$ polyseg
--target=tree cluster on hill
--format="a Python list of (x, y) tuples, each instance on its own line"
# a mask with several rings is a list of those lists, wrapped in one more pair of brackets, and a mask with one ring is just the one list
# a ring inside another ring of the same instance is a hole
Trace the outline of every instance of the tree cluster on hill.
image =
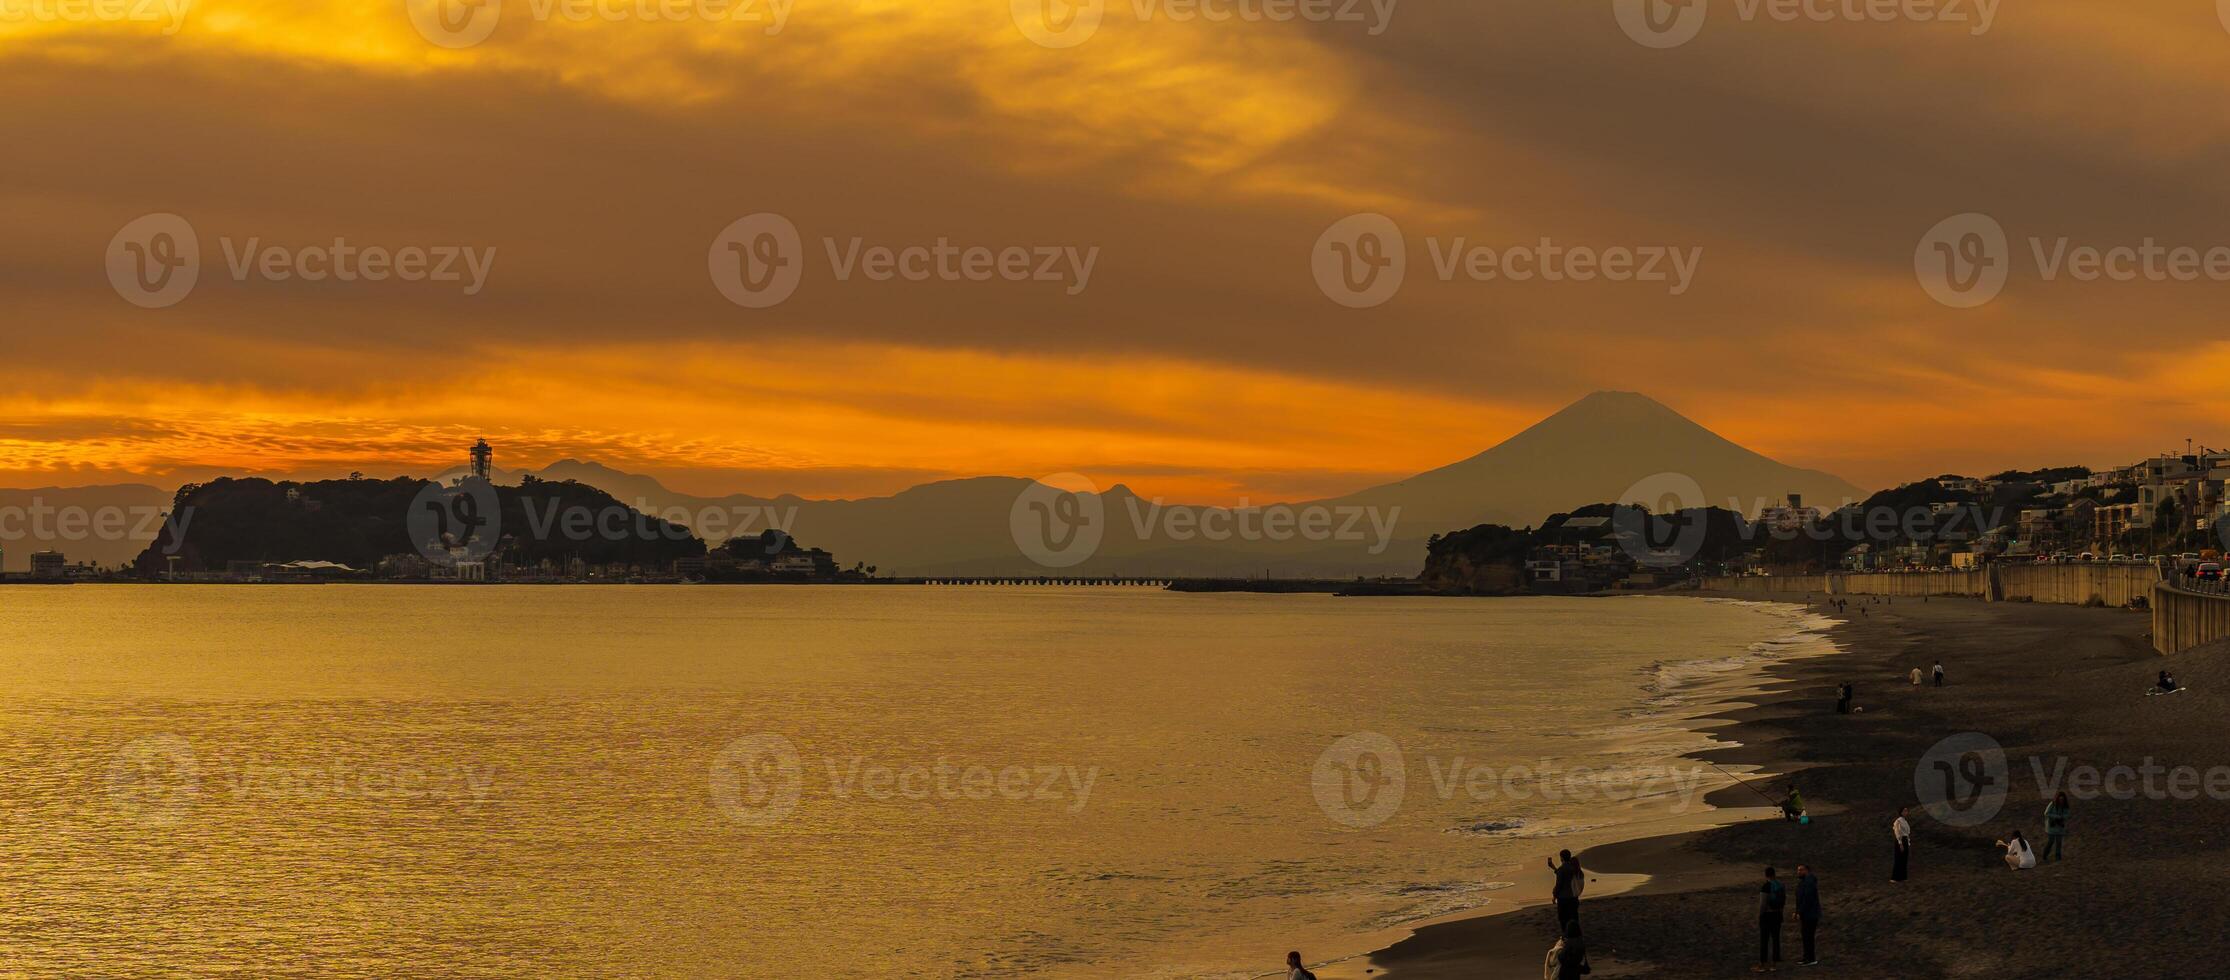
[[(181, 487), (173, 499), (174, 518), (134, 562), (144, 576), (172, 570), (170, 558), (176, 555), (178, 571), (222, 571), (232, 562), (327, 561), (366, 571), (388, 556), (422, 553), (434, 542), (415, 540), (426, 522), (414, 528), (412, 511), (426, 505), (425, 490), (436, 485), (414, 478), (276, 482), (259, 478), (225, 478)], [(495, 554), (515, 566), (576, 559), (592, 564), (629, 564), (663, 568), (678, 558), (705, 555), (705, 544), (687, 528), (636, 511), (595, 487), (570, 481), (542, 481), (529, 476), (519, 487), (487, 487), (498, 505), (495, 519), (489, 523)]]

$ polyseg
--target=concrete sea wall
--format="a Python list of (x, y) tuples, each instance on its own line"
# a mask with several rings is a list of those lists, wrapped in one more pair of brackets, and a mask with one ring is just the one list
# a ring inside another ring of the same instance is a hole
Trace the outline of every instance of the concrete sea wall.
[(1998, 601), (2024, 601), (2123, 608), (2137, 606), (2150, 608), (2154, 649), (2166, 655), (2230, 637), (2230, 595), (2195, 592), (2165, 582), (2157, 567), (2148, 564), (2108, 563), (2053, 564), (1995, 564), (1982, 569), (1956, 571), (1831, 573), (1820, 575), (1705, 577), (1701, 586), (1711, 590), (1760, 595), (1966, 596)]
[(2161, 582), (2156, 585), (2151, 600), (2153, 646), (2161, 654), (2174, 654), (2203, 644), (2230, 637), (2230, 596), (2189, 591)]

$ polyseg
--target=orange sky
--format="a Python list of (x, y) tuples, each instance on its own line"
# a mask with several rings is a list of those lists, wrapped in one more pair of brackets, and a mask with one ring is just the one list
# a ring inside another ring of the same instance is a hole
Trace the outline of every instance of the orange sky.
[[(484, 434), (513, 466), (587, 457), (698, 492), (871, 495), (946, 476), (1078, 472), (1168, 497), (1221, 502), (1333, 495), (1467, 457), (1593, 389), (1641, 390), (1752, 449), (1874, 487), (1948, 471), (2125, 461), (2194, 439), (2230, 444), (2220, 420), (2230, 347), (2215, 318), (2230, 284), (2044, 281), (2024, 256), (2030, 236), (2092, 244), (2230, 245), (2221, 181), (2230, 39), (2212, 4), (2008, 4), (1980, 37), (1955, 24), (1744, 21), (1719, 4), (1696, 41), (1656, 51), (1623, 34), (1608, 0), (1398, 4), (1386, 24), (1179, 21), (1118, 2), (1079, 46), (1049, 49), (1025, 37), (1007, 1), (797, 0), (774, 22), (649, 19), (630, 1), (613, 18), (537, 19), (535, 0), (507, 3), (486, 41), (463, 49), (431, 44), (395, 0), (192, 0), (177, 23), (0, 18), (0, 118), (11, 143), (0, 193), (0, 282), (14, 343), (0, 365), (0, 486), (181, 481), (236, 471), (310, 476), (429, 471)], [(1700, 248), (1693, 288), (1610, 282), (1438, 281), (1425, 243)], [(871, 245), (1055, 246), (1096, 255), (1089, 283), (839, 280), (828, 247)], [(361, 246), (493, 249), (484, 289), (443, 282), (312, 282), (233, 272), (227, 253), (249, 241), (290, 251), (339, 239)], [(2005, 294), (1976, 310), (1939, 306), (1915, 281), (1914, 248), (1929, 227), (1968, 210), (1993, 214), (2020, 245)], [(1354, 310), (1329, 301), (1311, 277), (1310, 250), (1328, 225), (1362, 210), (1397, 220), (1411, 252), (1407, 282), (1386, 305)], [(146, 310), (121, 300), (103, 263), (118, 229), (151, 212), (187, 218), (203, 252), (199, 280), (182, 303)], [(730, 304), (708, 273), (708, 246), (736, 218), (781, 213), (805, 243), (796, 294), (763, 310)]]

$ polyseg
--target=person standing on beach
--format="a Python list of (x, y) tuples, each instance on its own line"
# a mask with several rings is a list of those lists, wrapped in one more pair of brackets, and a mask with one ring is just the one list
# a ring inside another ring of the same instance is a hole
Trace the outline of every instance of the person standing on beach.
[(1939, 687), (1944, 686), (1945, 674), (1945, 667), (1939, 660), (1934, 663), (1932, 673), (1934, 686)]
[(1301, 954), (1297, 951), (1290, 951), (1286, 959), (1288, 970), (1286, 976), (1288, 980), (1317, 980), (1316, 975), (1303, 966)]
[(2040, 857), (2040, 861), (2064, 860), (2064, 838), (2066, 834), (2066, 823), (2070, 810), (2066, 792), (2059, 792), (2045, 810), (2045, 822), (2047, 834), (2047, 843)]
[(1838, 685), (1838, 691), (1837, 714), (1847, 714), (1851, 713), (1852, 702), (1854, 694), (1853, 686), (1848, 681)]
[(1777, 880), (1775, 868), (1769, 866), (1764, 871), (1765, 879), (1761, 885), (1759, 903), (1759, 961), (1752, 972), (1765, 972), (1778, 969), (1776, 964), (1781, 960), (1781, 932), (1786, 899), (1786, 888)]
[(1922, 669), (1916, 666), (1911, 671), (1909, 676), (1912, 686), (1917, 690), (1922, 684)]
[(1816, 950), (1816, 930), (1823, 913), (1818, 893), (1817, 880), (1807, 865), (1801, 863), (1798, 867), (1797, 908), (1802, 944), (1802, 955), (1799, 965), (1819, 965)]
[(1547, 864), (1555, 874), (1556, 880), (1551, 894), (1555, 901), (1560, 931), (1577, 925), (1579, 919), (1578, 910), (1578, 901), (1584, 889), (1584, 872), (1578, 859), (1568, 850), (1560, 850), (1561, 865), (1552, 859)]
[(1912, 843), (1912, 828), (1906, 816), (1907, 808), (1901, 806), (1892, 826), (1894, 847), (1893, 865), (1890, 879), (1894, 882), (1902, 882), (1908, 879), (1909, 861)]

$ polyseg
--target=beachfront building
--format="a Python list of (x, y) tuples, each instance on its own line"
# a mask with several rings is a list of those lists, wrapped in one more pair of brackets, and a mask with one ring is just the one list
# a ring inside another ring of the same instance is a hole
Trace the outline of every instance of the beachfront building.
[(58, 551), (38, 551), (30, 555), (30, 574), (32, 578), (44, 580), (58, 580), (64, 578), (66, 573), (66, 556)]
[(1766, 507), (1760, 511), (1756, 519), (1757, 524), (1768, 531), (1785, 532), (1797, 531), (1820, 520), (1824, 515), (1820, 509), (1804, 505), (1801, 494), (1788, 494), (1786, 504)]
[[(2099, 505), (2091, 511), (2091, 540), (2097, 547), (2110, 550), (2112, 543), (2134, 527), (2149, 526), (2150, 509), (2135, 503)], [(2139, 519), (2142, 512), (2144, 520)]]

